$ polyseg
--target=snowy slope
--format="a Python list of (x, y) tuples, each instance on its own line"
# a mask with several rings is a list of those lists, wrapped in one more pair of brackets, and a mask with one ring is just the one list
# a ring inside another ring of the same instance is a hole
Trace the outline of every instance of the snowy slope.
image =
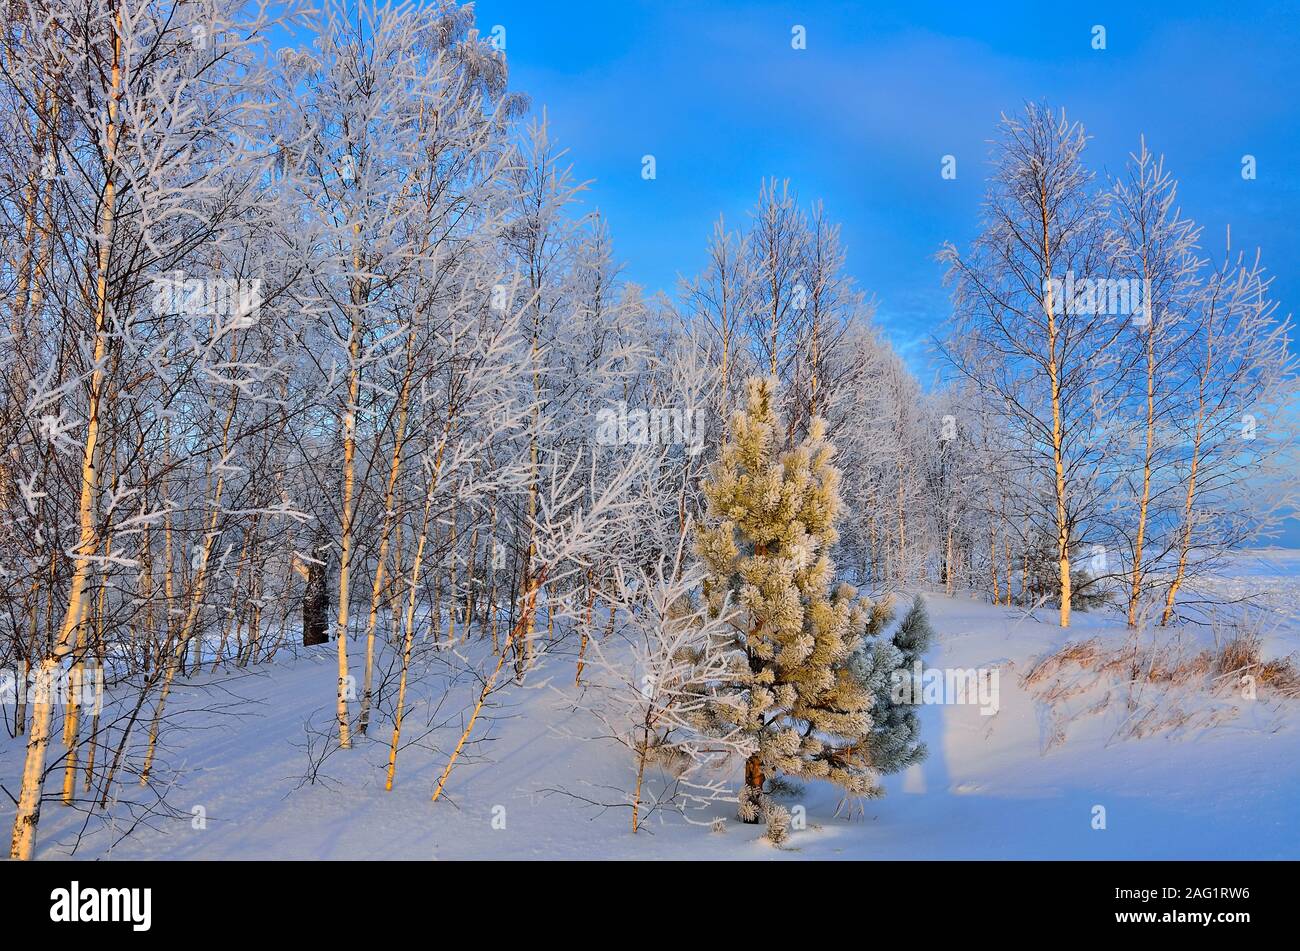
[[(725, 803), (713, 811), (729, 820), (721, 833), (663, 812), (633, 836), (625, 809), (602, 811), (573, 797), (607, 801), (630, 779), (625, 753), (607, 741), (573, 739), (596, 732), (589, 715), (573, 710), (572, 670), (565, 658), (551, 657), (526, 688), (512, 688), (475, 733), (476, 742), (457, 766), (443, 801), (430, 803), (431, 787), (451, 745), (460, 731), (460, 711), (474, 687), (464, 679), (448, 688), (433, 654), (432, 674), (408, 720), (408, 736), (429, 735), (401, 753), (395, 791), (383, 790), (391, 723), (383, 716), (351, 752), (334, 753), (322, 764), (319, 782), (305, 785), (307, 721), (326, 730), (336, 673), (329, 648), (281, 655), (256, 671), (202, 679), (180, 691), (161, 766), (175, 817), (153, 816), (123, 838), (133, 812), (123, 805), (92, 818), (47, 798), (40, 826), (39, 856), (89, 858), (615, 858), (1300, 858), (1300, 719), (1296, 704), (1203, 697), (1195, 692), (1176, 699), (1192, 708), (1228, 710), (1221, 723), (1136, 739), (1122, 738), (1122, 704), (1068, 718), (1065, 742), (1048, 745), (1056, 714), (1019, 681), (1036, 657), (1066, 642), (1047, 611), (1028, 619), (1021, 610), (930, 594), (931, 614), (941, 638), (930, 665), (999, 668), (999, 712), (987, 717), (972, 705), (927, 706), (921, 711), (931, 755), (921, 767), (886, 780), (888, 794), (855, 819), (835, 818), (839, 795), (816, 785), (788, 805), (805, 805), (808, 824), (779, 849), (761, 839), (762, 829), (736, 823)], [(1095, 635), (1117, 643), (1124, 635), (1112, 618), (1079, 614), (1070, 641)], [(1273, 561), (1274, 576), (1254, 565), (1231, 585), (1261, 580), (1294, 588), (1296, 560)], [(21, 766), (21, 743), (0, 740), (0, 779), (11, 789)], [(1274, 646), (1300, 647), (1294, 625), (1279, 629)], [(1106, 829), (1093, 829), (1094, 806), (1105, 807)], [(193, 829), (192, 809), (202, 806), (207, 828)], [(6, 802), (0, 821), (11, 822), (13, 805)]]

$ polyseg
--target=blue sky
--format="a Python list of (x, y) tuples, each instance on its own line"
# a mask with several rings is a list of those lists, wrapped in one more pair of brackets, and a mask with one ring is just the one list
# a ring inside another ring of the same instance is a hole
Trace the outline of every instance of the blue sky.
[[(879, 320), (917, 373), (928, 376), (926, 341), (944, 319), (947, 300), (934, 254), (944, 239), (965, 243), (976, 230), (989, 145), (1000, 112), (1017, 110), (1028, 99), (1045, 99), (1083, 122), (1094, 138), (1091, 163), (1099, 175), (1117, 172), (1143, 132), (1180, 180), (1183, 211), (1205, 225), (1206, 250), (1219, 252), (1229, 222), (1235, 247), (1262, 247), (1284, 312), (1290, 312), (1300, 288), (1295, 272), (1300, 195), (1297, 190), (1300, 78), (1293, 61), (1300, 46), (1300, 10), (1295, 3), (1226, 4), (1178, 3), (999, 4), (990, 12), (983, 4), (682, 2), (619, 0), (599, 3), (477, 0), (479, 29), (505, 26), (512, 85), (543, 105), (580, 178), (594, 179), (585, 200), (607, 215), (627, 276), (654, 291), (700, 269), (712, 222), (720, 212), (742, 221), (764, 176), (789, 177), (805, 199), (821, 198), (843, 226), (851, 271), (879, 300)], [(1257, 156), (1258, 179), (1243, 181), (1240, 162), (1245, 153)], [(641, 180), (641, 157), (649, 152), (657, 159), (657, 180)], [(958, 158), (957, 180), (939, 177), (943, 154)], [(807, 49), (791, 49), (791, 28), (806, 27)], [(1106, 27), (1106, 50), (1091, 48), (1093, 25)]]
[[(1182, 211), (1203, 225), (1205, 253), (1221, 255), (1228, 224), (1235, 249), (1262, 248), (1282, 314), (1292, 313), (1300, 293), (1300, 188), (1299, 69), (1300, 3), (1235, 4), (1193, 2), (975, 3), (675, 2), (668, 0), (544, 3), (537, 0), (477, 0), (480, 31), (504, 26), (512, 86), (543, 107), (579, 178), (593, 180), (584, 200), (607, 216), (626, 276), (652, 290), (674, 288), (678, 276), (697, 273), (716, 216), (742, 222), (765, 175), (790, 179), (805, 200), (821, 199), (843, 227), (850, 272), (878, 299), (878, 321), (924, 383), (934, 377), (928, 339), (941, 331), (948, 300), (934, 256), (944, 239), (965, 244), (977, 230), (989, 147), (1000, 113), (1043, 98), (1083, 123), (1093, 137), (1090, 163), (1099, 177), (1118, 173), (1143, 134), (1179, 180)], [(943, 155), (957, 156), (957, 180), (940, 178)], [(641, 179), (641, 158), (656, 156), (657, 179)], [(1256, 156), (1257, 179), (1242, 180), (1242, 156)], [(807, 49), (791, 48), (793, 26), (806, 27)], [(1300, 522), (1292, 521), (1283, 543), (1300, 546)], [(1091, 48), (1095, 25), (1106, 29), (1106, 50)]]

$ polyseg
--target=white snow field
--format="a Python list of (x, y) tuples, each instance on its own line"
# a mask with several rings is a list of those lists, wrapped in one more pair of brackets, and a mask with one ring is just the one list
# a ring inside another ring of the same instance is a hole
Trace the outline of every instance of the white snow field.
[[(353, 750), (331, 754), (309, 784), (306, 721), (328, 730), (336, 675), (333, 646), (284, 653), (253, 671), (201, 677), (181, 687), (157, 774), (173, 814), (148, 816), (125, 835), (141, 813), (122, 804), (92, 815), (56, 801), (61, 772), (50, 774), (39, 830), (38, 857), (45, 859), (805, 859), (1300, 858), (1300, 704), (1260, 693), (1253, 701), (1230, 689), (1136, 687), (1106, 680), (1075, 694), (1069, 671), (1053, 683), (1062, 699), (1048, 705), (1043, 684), (1028, 688), (1020, 681), (1035, 659), (1067, 642), (1095, 637), (1117, 647), (1126, 636), (1117, 614), (1079, 613), (1067, 638), (1054, 624), (1050, 610), (1027, 618), (1022, 610), (931, 594), (928, 599), (939, 639), (927, 662), (933, 667), (998, 668), (998, 713), (986, 717), (977, 705), (928, 705), (921, 709), (930, 755), (920, 767), (885, 780), (887, 794), (850, 819), (835, 815), (841, 799), (834, 788), (813, 784), (786, 805), (804, 805), (808, 822), (779, 848), (764, 840), (762, 827), (738, 824), (731, 803), (715, 803), (708, 815), (726, 818), (722, 831), (688, 823), (675, 813), (657, 812), (634, 836), (626, 808), (603, 810), (580, 800), (615, 801), (632, 778), (628, 755), (610, 740), (579, 740), (598, 731), (589, 714), (574, 710), (571, 659), (552, 656), (519, 687), (502, 692), (490, 719), (482, 718), (439, 803), (429, 802), (433, 785), (460, 730), (462, 710), (477, 685), (463, 676), (448, 692), (439, 676), (415, 690), (404, 736), (424, 739), (402, 751), (394, 791), (384, 791), (391, 703)], [(1275, 612), (1266, 657), (1299, 649), (1300, 552), (1269, 550), (1240, 556), (1218, 586), (1232, 596), (1265, 591)], [(0, 782), (13, 791), (21, 768), (22, 743), (5, 737), (0, 742)], [(1182, 627), (1161, 654), (1209, 639), (1209, 628)], [(14, 807), (6, 797), (0, 816), (8, 828)], [(137, 802), (157, 798), (131, 784)], [(430, 711), (433, 696), (444, 698), (441, 711)]]

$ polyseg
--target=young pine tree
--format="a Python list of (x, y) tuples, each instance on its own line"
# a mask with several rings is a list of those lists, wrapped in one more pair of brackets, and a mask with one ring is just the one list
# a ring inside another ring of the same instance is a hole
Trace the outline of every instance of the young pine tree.
[(726, 614), (743, 655), (731, 681), (740, 701), (721, 712), (754, 738), (757, 751), (746, 760), (739, 818), (752, 824), (765, 817), (774, 840), (785, 830), (785, 814), (764, 795), (764, 782), (780, 775), (830, 780), (857, 797), (879, 795), (870, 753), (872, 691), (857, 675), (854, 659), (866, 636), (877, 633), (889, 614), (858, 596), (852, 585), (835, 583), (836, 570), (829, 554), (837, 538), (834, 524), (841, 507), (838, 492), (839, 473), (831, 463), (833, 448), (826, 439), (824, 420), (813, 418), (807, 438), (790, 452), (779, 450), (787, 431), (777, 412), (775, 378), (752, 378), (746, 383), (747, 406), (732, 419), (730, 435), (702, 488), (708, 504), (708, 519), (697, 535), (697, 551), (708, 572), (703, 587), (710, 612)]

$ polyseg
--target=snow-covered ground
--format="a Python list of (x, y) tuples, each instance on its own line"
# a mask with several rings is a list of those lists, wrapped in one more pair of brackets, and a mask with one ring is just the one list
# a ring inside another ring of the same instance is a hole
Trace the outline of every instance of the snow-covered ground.
[[(1181, 688), (1139, 695), (1137, 708), (1179, 706), (1189, 712), (1179, 726), (1132, 739), (1131, 689), (1113, 683), (1048, 705), (1042, 684), (1027, 688), (1020, 680), (1035, 660), (1065, 643), (1094, 637), (1117, 647), (1126, 636), (1113, 615), (1081, 614), (1066, 638), (1046, 611), (1035, 617), (965, 598), (928, 596), (939, 642), (927, 660), (934, 667), (998, 669), (998, 713), (984, 716), (977, 705), (930, 705), (921, 710), (930, 756), (920, 767), (885, 780), (887, 795), (853, 818), (835, 817), (840, 798), (833, 788), (813, 785), (786, 805), (804, 805), (808, 824), (778, 849), (762, 838), (762, 828), (736, 823), (730, 805), (715, 805), (713, 815), (728, 818), (721, 832), (660, 812), (633, 836), (626, 809), (601, 810), (580, 800), (609, 801), (629, 782), (627, 754), (609, 741), (574, 739), (597, 731), (587, 714), (574, 710), (570, 662), (555, 656), (476, 727), (475, 743), (457, 765), (442, 801), (430, 803), (433, 784), (460, 729), (460, 711), (475, 685), (464, 678), (449, 686), (437, 675), (418, 694), (406, 737), (424, 739), (402, 751), (395, 790), (383, 790), (391, 723), (385, 718), (352, 751), (330, 755), (309, 784), (306, 722), (327, 731), (336, 671), (332, 647), (281, 655), (257, 670), (203, 678), (179, 691), (160, 772), (173, 817), (155, 815), (124, 836), (133, 819), (125, 805), (91, 816), (47, 798), (40, 825), (39, 857), (91, 858), (409, 858), (662, 858), (701, 859), (863, 858), (1300, 858), (1300, 703)], [(1273, 551), (1244, 554), (1218, 583), (1225, 592), (1265, 591), (1281, 620), (1269, 636), (1268, 655), (1300, 649), (1300, 553)], [(13, 790), (21, 764), (21, 741), (0, 739), (0, 781)], [(1206, 630), (1182, 629), (1184, 642), (1205, 640)], [(8, 828), (13, 806), (6, 799), (0, 818)], [(50, 776), (46, 797), (55, 795), (58, 777)], [(207, 827), (192, 818), (199, 806)]]

